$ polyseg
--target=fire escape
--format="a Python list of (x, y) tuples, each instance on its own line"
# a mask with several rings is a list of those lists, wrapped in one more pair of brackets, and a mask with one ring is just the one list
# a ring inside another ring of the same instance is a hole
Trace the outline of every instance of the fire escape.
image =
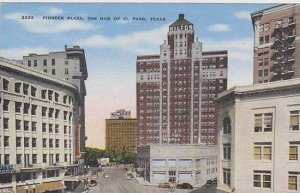
[(271, 71), (273, 71), (273, 74), (272, 81), (291, 79), (293, 77), (294, 73), (294, 68), (295, 58), (294, 54), (295, 50), (295, 21), (294, 17), (289, 17), (288, 22), (284, 23), (279, 22), (275, 25), (275, 29), (272, 35), (274, 38), (274, 42), (271, 48), (275, 51), (274, 52), (272, 56), (273, 64)]

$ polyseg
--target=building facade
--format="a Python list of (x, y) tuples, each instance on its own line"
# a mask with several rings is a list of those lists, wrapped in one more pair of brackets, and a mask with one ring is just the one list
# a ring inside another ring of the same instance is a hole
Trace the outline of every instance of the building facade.
[(117, 111), (112, 113), (111, 114), (111, 119), (106, 119), (106, 150), (120, 151), (135, 152), (136, 150), (136, 120), (135, 118), (131, 118), (131, 114), (130, 111), (126, 111), (124, 109), (118, 110)]
[(219, 154), (220, 156), (218, 170), (218, 188), (227, 192), (248, 193), (255, 193), (270, 192), (274, 193), (291, 192), (300, 192), (300, 166), (299, 162), (300, 158), (299, 152), (300, 136), (299, 130), (300, 110), (300, 78), (260, 84), (248, 86), (238, 86), (221, 93), (216, 100), (219, 110), (218, 122), (220, 134), (219, 137)]
[(85, 81), (88, 76), (87, 67), (86, 63), (84, 50), (78, 46), (73, 46), (72, 48), (68, 48), (65, 45), (65, 51), (51, 52), (47, 54), (43, 54), (39, 55), (31, 52), (28, 56), (24, 56), (22, 61), (16, 61), (22, 65), (43, 73), (52, 75), (77, 86), (79, 90), (80, 94), (81, 103), (80, 104), (80, 111), (79, 116), (80, 120), (79, 124), (80, 124), (80, 143), (81, 148), (86, 146), (85, 145), (86, 138), (85, 133), (85, 100), (86, 92)]
[[(169, 26), (168, 39), (160, 47), (160, 55), (146, 55), (137, 57), (137, 131), (138, 145), (153, 144), (192, 144), (200, 142), (208, 144), (217, 144), (217, 133), (215, 121), (215, 108), (213, 102), (218, 93), (227, 89), (227, 51), (220, 51), (202, 52), (202, 43), (195, 39), (194, 29), (193, 24), (186, 20), (183, 14), (179, 14), (179, 18), (174, 23)], [(201, 120), (203, 115), (203, 121)]]
[(258, 11), (251, 14), (254, 32), (254, 63), (253, 78), (254, 84), (259, 83), (295, 78), (300, 77), (300, 30), (298, 30), (300, 25), (300, 8), (299, 4), (285, 4)]
[(0, 115), (1, 119), (0, 130), (0, 191), (21, 193), (22, 192), (60, 192), (65, 189), (64, 178), (66, 172), (69, 171), (69, 175), (76, 175), (82, 166), (80, 160), (80, 133), (79, 133), (81, 97), (77, 86), (47, 74), (43, 74), (23, 66), (18, 65), (14, 62), (0, 57)]
[(193, 145), (186, 145), (174, 144), (164, 145), (154, 144), (152, 145), (139, 146), (137, 150), (137, 160), (139, 167), (140, 175), (144, 177), (144, 179), (148, 181), (152, 184), (156, 184), (168, 182), (173, 182), (178, 184), (183, 183), (188, 183), (192, 185), (197, 187), (202, 186), (209, 180), (213, 180), (217, 178), (217, 173), (218, 151), (216, 146), (200, 145), (197, 144)]

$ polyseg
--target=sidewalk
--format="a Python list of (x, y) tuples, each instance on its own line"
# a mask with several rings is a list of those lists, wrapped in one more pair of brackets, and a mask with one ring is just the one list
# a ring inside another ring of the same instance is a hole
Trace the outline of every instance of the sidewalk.
[(137, 177), (137, 173), (133, 172), (132, 173), (133, 177), (135, 178), (138, 183), (144, 186), (157, 186), (153, 184), (152, 184), (149, 182), (143, 179), (145, 178), (141, 177)]

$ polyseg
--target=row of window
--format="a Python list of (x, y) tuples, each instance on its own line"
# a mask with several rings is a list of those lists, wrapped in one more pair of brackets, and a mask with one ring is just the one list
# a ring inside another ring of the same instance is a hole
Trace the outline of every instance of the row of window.
[[(27, 62), (28, 67), (31, 67), (32, 65), (33, 62), (33, 64), (33, 66), (36, 67), (38, 66), (38, 60), (33, 60), (34, 61), (32, 62), (32, 60), (29, 60)], [(43, 66), (47, 66), (48, 62), (48, 60), (47, 59), (43, 59)], [(55, 59), (51, 59), (51, 65), (54, 66), (55, 66), (56, 62)]]
[[(60, 146), (60, 139), (51, 139), (43, 138), (42, 141), (42, 146), (43, 148), (47, 148), (47, 143), (49, 146), (49, 148), (59, 148)], [(21, 147), (30, 148), (30, 137), (16, 137), (16, 147)], [(10, 136), (4, 136), (4, 147), (10, 147)], [(37, 138), (32, 138), (31, 141), (31, 146), (32, 148), (36, 148), (37, 146)], [(68, 140), (64, 140), (64, 148), (68, 148)], [(71, 148), (71, 140), (69, 140), (69, 148)], [(22, 138), (24, 142), (23, 147), (22, 145)], [(54, 143), (55, 141), (55, 145), (54, 147)]]
[[(255, 114), (254, 117), (254, 132), (272, 132), (273, 128), (273, 113), (264, 113), (262, 114)], [(294, 110), (296, 111), (290, 111), (290, 117), (289, 130), (292, 131), (299, 131), (300, 125), (300, 111), (298, 110)], [(231, 132), (231, 124), (230, 119), (229, 117), (225, 117), (223, 120), (223, 134), (230, 134)]]
[[(18, 164), (22, 164), (26, 166), (27, 166), (30, 164), (37, 164), (37, 158), (38, 154), (31, 154), (31, 161), (30, 158), (30, 154), (16, 154), (16, 163)], [(43, 162), (41, 163), (51, 163), (49, 164), (57, 163), (61, 162), (60, 158), (60, 154), (48, 154), (43, 154)], [(4, 154), (4, 165), (8, 165), (11, 164), (10, 159), (11, 154)], [(64, 162), (68, 162), (68, 155), (70, 160), (71, 160), (71, 154), (64, 154)], [(1, 162), (2, 158), (0, 153), (0, 164), (2, 164)], [(55, 161), (54, 159), (54, 155), (55, 155)]]
[[(272, 160), (272, 143), (270, 142), (256, 142), (255, 144), (254, 142), (254, 147), (253, 151), (254, 155), (253, 156), (254, 160)], [(300, 141), (293, 141), (289, 143), (289, 160), (295, 160), (293, 161), (300, 160)], [(223, 159), (226, 160), (230, 160), (231, 158), (231, 144), (229, 143), (227, 144), (223, 144)]]

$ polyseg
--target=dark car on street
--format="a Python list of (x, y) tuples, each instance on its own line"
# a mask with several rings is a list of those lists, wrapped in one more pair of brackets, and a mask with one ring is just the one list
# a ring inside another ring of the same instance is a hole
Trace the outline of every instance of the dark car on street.
[(176, 188), (179, 189), (193, 189), (193, 186), (191, 184), (187, 183), (180, 183), (182, 184), (177, 184)]
[(170, 188), (170, 186), (171, 188), (170, 183), (159, 183), (159, 186), (157, 187), (162, 188)]

